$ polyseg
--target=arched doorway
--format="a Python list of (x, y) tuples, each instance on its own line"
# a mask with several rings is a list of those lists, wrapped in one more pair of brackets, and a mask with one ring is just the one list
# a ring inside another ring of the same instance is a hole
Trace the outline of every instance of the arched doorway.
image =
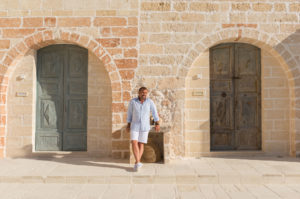
[(36, 120), (35, 145), (36, 151), (87, 151), (87, 107), (88, 75), (88, 50), (79, 46), (66, 44), (59, 44), (45, 47), (37, 51), (37, 73), (36, 108)]
[(238, 43), (225, 43), (210, 48), (210, 146), (211, 150), (261, 150), (261, 85), (261, 53), (260, 49), (250, 44)]

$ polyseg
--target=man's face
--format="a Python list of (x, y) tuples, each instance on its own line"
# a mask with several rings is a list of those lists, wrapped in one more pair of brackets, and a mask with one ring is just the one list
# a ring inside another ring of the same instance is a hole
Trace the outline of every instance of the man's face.
[(144, 90), (139, 92), (139, 97), (141, 100), (145, 100), (147, 96), (148, 92), (148, 90)]

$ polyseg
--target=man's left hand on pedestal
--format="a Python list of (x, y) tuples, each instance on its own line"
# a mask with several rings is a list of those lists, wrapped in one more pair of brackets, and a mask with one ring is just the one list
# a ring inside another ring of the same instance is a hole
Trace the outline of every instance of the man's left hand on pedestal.
[(158, 124), (159, 125), (155, 125), (155, 131), (158, 132), (160, 131), (160, 125)]

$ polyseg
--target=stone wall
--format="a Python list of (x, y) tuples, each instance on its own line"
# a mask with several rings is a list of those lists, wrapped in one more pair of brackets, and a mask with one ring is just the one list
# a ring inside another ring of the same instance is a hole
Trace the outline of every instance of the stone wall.
[[(86, 48), (95, 56), (97, 60), (102, 62), (108, 75), (112, 91), (112, 128), (112, 135), (111, 156), (129, 158), (129, 134), (125, 132), (124, 127), (126, 123), (126, 109), (130, 98), (136, 96), (137, 88), (143, 85), (150, 88), (150, 96), (156, 102), (163, 125), (173, 127), (167, 136), (170, 158), (178, 158), (186, 156), (199, 156), (200, 152), (209, 150), (209, 145), (204, 134), (209, 135), (208, 122), (202, 124), (199, 133), (190, 131), (194, 125), (187, 121), (187, 110), (192, 108), (193, 104), (187, 103), (189, 99), (189, 74), (192, 74), (198, 60), (207, 58), (209, 48), (217, 44), (228, 42), (239, 42), (248, 43), (261, 48), (264, 56), (265, 70), (278, 71), (277, 75), (270, 77), (264, 76), (265, 86), (263, 92), (269, 95), (265, 97), (263, 121), (264, 149), (273, 153), (283, 150), (291, 155), (295, 155), (300, 152), (299, 92), (300, 76), (299, 69), (300, 61), (299, 52), (300, 46), (299, 19), (300, 3), (296, 0), (291, 0), (283, 2), (279, 0), (266, 0), (255, 2), (246, 0), (232, 1), (179, 1), (113, 0), (87, 0), (83, 1), (65, 0), (22, 0), (0, 1), (0, 72), (1, 78), (0, 111), (0, 157), (6, 156), (8, 142), (7, 137), (10, 123), (8, 119), (8, 92), (9, 78), (17, 68), (19, 63), (27, 53), (56, 42), (76, 44)], [(200, 100), (201, 111), (207, 115), (209, 105), (207, 80), (203, 80), (201, 87), (205, 94)], [(273, 113), (280, 116), (269, 121), (267, 116)], [(192, 144), (191, 139), (203, 139), (207, 141)], [(274, 89), (280, 91), (281, 97), (273, 93)], [(203, 73), (207, 73), (207, 69), (203, 69)], [(278, 84), (282, 79), (284, 84)]]
[[(254, 45), (269, 53), (278, 62), (274, 66), (274, 70), (281, 71), (281, 76), (262, 80), (266, 83), (263, 91), (269, 96), (264, 96), (265, 104), (272, 103), (272, 108), (265, 106), (263, 121), (264, 133), (263, 142), (263, 150), (267, 152), (289, 154), (294, 155), (299, 149), (299, 128), (295, 127), (297, 123), (297, 102), (294, 89), (297, 89), (299, 74), (298, 68), (300, 61), (298, 54), (299, 50), (299, 16), (300, 4), (296, 1), (290, 1), (283, 3), (279, 1), (266, 1), (254, 2), (242, 1), (141, 1), (140, 9), (139, 36), (140, 40), (139, 63), (135, 80), (137, 87), (143, 84), (162, 94), (161, 99), (169, 99), (168, 95), (176, 95), (172, 114), (168, 118), (172, 117), (171, 121), (166, 122), (173, 127), (170, 141), (173, 146), (171, 153), (172, 157), (193, 156), (199, 156), (199, 153), (210, 151), (209, 140), (209, 82), (207, 78), (208, 68), (208, 49), (217, 44), (228, 42), (242, 42)], [(196, 69), (203, 73), (204, 79), (199, 80), (189, 83), (188, 74), (194, 74), (194, 66), (201, 59), (199, 67), (205, 65), (205, 67)], [(191, 99), (191, 93), (187, 88), (204, 91), (205, 96)], [(274, 100), (280, 103), (281, 99), (286, 100), (284, 104), (276, 106)], [(191, 114), (195, 121), (188, 121)], [(269, 128), (270, 123), (279, 126)], [(272, 123), (267, 119), (273, 116)], [(280, 96), (275, 96), (276, 90)], [(159, 111), (164, 112), (163, 106)], [(195, 111), (189, 112), (190, 108)], [(265, 62), (269, 59), (265, 57)], [(271, 97), (268, 92), (272, 92)], [(276, 118), (280, 122), (275, 122)]]
[[(115, 155), (121, 152), (120, 156), (123, 157), (129, 152), (129, 146), (124, 147), (120, 150), (118, 144), (121, 139), (111, 140), (112, 133), (122, 128), (126, 123), (126, 107), (131, 97), (131, 92), (132, 80), (137, 66), (138, 16), (138, 1), (102, 1), (96, 0), (80, 1), (56, 0), (52, 1), (44, 0), (21, 2), (17, 1), (0, 1), (0, 33), (1, 87), (1, 95), (0, 150), (1, 157), (7, 156), (9, 140), (10, 129), (14, 128), (14, 123), (9, 121), (8, 115), (11, 108), (7, 107), (8, 97), (8, 87), (14, 82), (10, 82), (10, 78), (18, 68), (23, 60), (27, 59), (28, 52), (34, 52), (38, 49), (45, 46), (58, 43), (74, 44), (89, 49), (89, 59), (99, 67), (104, 66), (103, 70), (93, 71), (91, 75), (95, 78), (88, 83), (95, 84), (89, 88), (98, 89), (99, 95), (102, 94), (103, 82), (111, 87), (110, 92), (104, 95), (110, 99), (101, 99), (112, 104), (104, 107), (111, 110), (102, 111), (100, 107), (97, 108), (93, 105), (100, 106), (106, 105), (101, 101), (97, 102), (94, 96), (89, 96), (89, 103), (93, 108), (89, 109), (91, 115), (89, 121), (88, 132), (90, 136), (89, 141), (93, 143), (88, 146), (88, 149), (98, 153), (98, 155)], [(25, 143), (30, 145), (34, 143), (30, 139)], [(29, 96), (33, 95), (33, 87), (29, 91)], [(94, 136), (102, 137), (95, 141)], [(111, 129), (109, 134), (104, 129)], [(106, 72), (108, 79), (104, 78)], [(32, 124), (29, 130), (34, 128)], [(109, 120), (104, 118), (110, 116)], [(35, 63), (32, 62), (32, 69)], [(12, 127), (7, 126), (12, 123)], [(14, 145), (18, 145), (17, 141)]]

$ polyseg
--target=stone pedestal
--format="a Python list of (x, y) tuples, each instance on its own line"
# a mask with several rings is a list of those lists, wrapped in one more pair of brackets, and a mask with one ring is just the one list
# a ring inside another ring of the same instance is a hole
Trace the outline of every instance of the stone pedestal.
[[(169, 161), (168, 149), (167, 147), (169, 146), (165, 138), (167, 133), (170, 133), (170, 127), (162, 126), (161, 127), (159, 132), (156, 132), (154, 126), (150, 126), (152, 127), (150, 131), (149, 132), (147, 145), (146, 143), (144, 147), (144, 151), (141, 162), (146, 163), (168, 163)], [(133, 152), (131, 142), (130, 144), (130, 164), (134, 164), (135, 160)]]

